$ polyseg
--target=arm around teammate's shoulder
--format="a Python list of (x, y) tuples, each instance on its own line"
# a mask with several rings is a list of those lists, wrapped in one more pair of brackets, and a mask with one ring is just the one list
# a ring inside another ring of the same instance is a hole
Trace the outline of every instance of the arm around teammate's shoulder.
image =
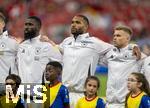
[(111, 48), (114, 46), (109, 43), (107, 43), (95, 37), (91, 37), (95, 45), (95, 49), (97, 50), (99, 54), (104, 54), (111, 50)]

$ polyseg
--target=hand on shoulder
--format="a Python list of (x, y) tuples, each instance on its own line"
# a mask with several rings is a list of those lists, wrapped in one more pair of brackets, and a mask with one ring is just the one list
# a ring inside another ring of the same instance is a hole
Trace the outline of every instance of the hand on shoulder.
[(53, 46), (57, 46), (56, 45), (53, 41), (48, 38), (48, 36), (44, 35), (43, 34), (40, 38), (40, 41), (45, 42), (47, 42), (53, 45)]

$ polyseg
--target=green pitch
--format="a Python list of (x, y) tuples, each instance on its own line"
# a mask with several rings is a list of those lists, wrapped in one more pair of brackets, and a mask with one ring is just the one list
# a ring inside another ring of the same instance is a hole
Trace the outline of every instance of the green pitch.
[(105, 97), (106, 95), (106, 90), (107, 78), (107, 74), (97, 74), (95, 75), (99, 78), (100, 82), (100, 88), (98, 92), (98, 95), (101, 97)]

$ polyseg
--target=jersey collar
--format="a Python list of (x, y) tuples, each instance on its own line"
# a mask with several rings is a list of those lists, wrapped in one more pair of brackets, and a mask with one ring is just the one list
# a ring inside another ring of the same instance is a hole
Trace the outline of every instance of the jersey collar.
[(85, 33), (80, 35), (77, 37), (77, 40), (82, 40), (80, 39), (88, 38), (89, 37), (89, 33)]
[(0, 36), (0, 38), (4, 37), (8, 37), (8, 31), (4, 31)]

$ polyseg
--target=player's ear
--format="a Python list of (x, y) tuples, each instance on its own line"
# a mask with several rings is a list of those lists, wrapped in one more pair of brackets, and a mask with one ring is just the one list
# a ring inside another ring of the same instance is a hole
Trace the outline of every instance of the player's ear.
[(85, 24), (85, 31), (87, 31), (89, 27), (89, 25), (87, 24)]
[(138, 82), (138, 86), (139, 88), (142, 87), (143, 83), (142, 85), (142, 82)]
[(128, 41), (132, 40), (131, 39), (130, 35), (129, 37), (128, 35)]
[(129, 35), (127, 32), (126, 36), (128, 41), (132, 40), (131, 39), (130, 33)]
[(62, 70), (59, 68), (57, 68), (58, 75), (61, 75), (62, 74)]
[(5, 26), (5, 22), (3, 21), (0, 22), (2, 26), (3, 29)]

